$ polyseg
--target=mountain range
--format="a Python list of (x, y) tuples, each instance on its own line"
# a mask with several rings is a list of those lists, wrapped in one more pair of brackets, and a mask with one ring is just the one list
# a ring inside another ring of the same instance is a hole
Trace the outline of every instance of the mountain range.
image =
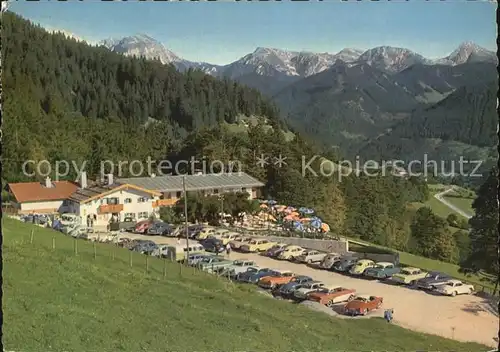
[(118, 39), (108, 39), (97, 43), (112, 51), (128, 55), (142, 56), (148, 59), (158, 59), (165, 64), (171, 64), (181, 71), (191, 68), (201, 70), (206, 73), (218, 77), (226, 77), (237, 81), (272, 96), (288, 85), (306, 77), (314, 75), (329, 69), (340, 60), (346, 63), (356, 64), (365, 63), (389, 74), (398, 73), (414, 65), (432, 65), (436, 64), (454, 66), (469, 62), (496, 62), (496, 54), (470, 42), (464, 42), (448, 56), (436, 60), (428, 59), (408, 49), (385, 46), (376, 47), (365, 51), (353, 48), (346, 48), (335, 54), (289, 51), (280, 49), (259, 47), (254, 51), (233, 62), (226, 65), (216, 65), (204, 62), (195, 62), (184, 59), (175, 54), (154, 38), (144, 34), (139, 34)]
[(137, 35), (115, 40), (107, 40), (100, 43), (111, 51), (153, 59), (159, 59), (162, 63), (174, 65), (178, 70), (197, 69), (219, 78), (228, 78), (257, 89), (274, 100), (291, 127), (329, 148), (340, 148), (341, 155), (350, 159), (358, 156), (362, 159), (394, 159), (407, 160), (420, 159), (425, 155), (436, 160), (456, 160), (460, 157), (479, 160), (494, 160), (496, 155), (493, 149), (497, 142), (496, 135), (495, 90), (497, 85), (496, 54), (471, 42), (465, 42), (447, 56), (439, 59), (430, 59), (408, 49), (388, 46), (380, 46), (365, 51), (354, 48), (346, 48), (335, 54), (289, 51), (280, 49), (259, 47), (254, 51), (227, 65), (215, 65), (203, 62), (191, 62), (178, 56), (156, 40), (146, 35)]

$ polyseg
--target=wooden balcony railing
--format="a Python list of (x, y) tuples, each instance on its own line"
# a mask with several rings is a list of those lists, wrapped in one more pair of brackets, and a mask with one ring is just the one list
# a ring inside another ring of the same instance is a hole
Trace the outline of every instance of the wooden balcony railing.
[(171, 206), (175, 204), (177, 201), (177, 199), (175, 199), (171, 198), (173, 199), (160, 199), (153, 202), (153, 207)]
[(98, 211), (99, 214), (118, 213), (122, 211), (123, 209), (123, 204), (106, 204), (99, 206)]

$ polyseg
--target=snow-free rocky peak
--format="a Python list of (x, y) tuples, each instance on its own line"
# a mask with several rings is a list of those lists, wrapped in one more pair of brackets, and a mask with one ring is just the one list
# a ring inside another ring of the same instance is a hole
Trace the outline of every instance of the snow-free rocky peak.
[(115, 52), (130, 56), (144, 57), (147, 59), (159, 59), (164, 64), (182, 61), (178, 56), (164, 47), (165, 46), (153, 38), (145, 34), (136, 34), (138, 35), (128, 36), (121, 39), (110, 39), (102, 41), (100, 44)]
[(395, 72), (399, 72), (415, 64), (431, 64), (431, 60), (427, 59), (420, 55), (408, 49), (388, 46), (380, 46), (366, 51), (359, 57), (359, 61), (365, 62), (374, 67), (384, 71), (393, 73)]
[(456, 50), (454, 50), (451, 54), (444, 58), (437, 60), (436, 59), (436, 63), (455, 66), (469, 62), (496, 62), (497, 58), (494, 52), (488, 50), (470, 41), (462, 43)]

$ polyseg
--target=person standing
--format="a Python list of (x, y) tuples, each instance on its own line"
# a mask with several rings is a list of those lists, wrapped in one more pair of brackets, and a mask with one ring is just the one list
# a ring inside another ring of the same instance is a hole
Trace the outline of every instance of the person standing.
[(226, 246), (226, 253), (229, 258), (229, 256), (231, 251), (231, 247), (229, 243), (227, 243)]

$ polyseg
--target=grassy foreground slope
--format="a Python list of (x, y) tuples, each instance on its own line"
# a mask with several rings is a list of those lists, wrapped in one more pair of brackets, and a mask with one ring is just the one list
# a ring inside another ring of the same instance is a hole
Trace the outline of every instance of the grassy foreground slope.
[(129, 251), (102, 244), (95, 247), (89, 242), (77, 241), (77, 256), (74, 249), (75, 240), (50, 230), (35, 228), (33, 245), (29, 243), (32, 226), (5, 218), (2, 222), (4, 239), (4, 271), (3, 342), (6, 350), (29, 351), (210, 351), (260, 350), (264, 351), (359, 350), (379, 351), (384, 350), (414, 350), (480, 351), (488, 348), (474, 343), (462, 343), (434, 336), (417, 333), (389, 324), (380, 319), (356, 320), (338, 319), (306, 308), (275, 300), (253, 292), (251, 287), (240, 286), (184, 267), (149, 258), (146, 273), (146, 256), (133, 255), (131, 268)]

